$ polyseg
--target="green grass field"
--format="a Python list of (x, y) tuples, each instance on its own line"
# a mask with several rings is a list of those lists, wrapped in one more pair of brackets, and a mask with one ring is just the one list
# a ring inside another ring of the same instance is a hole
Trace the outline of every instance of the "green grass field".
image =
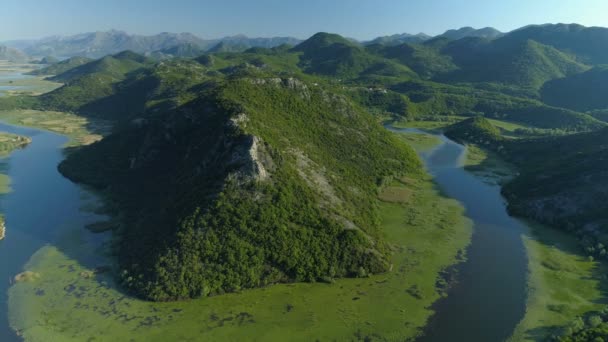
[(395, 133), (399, 138), (403, 140), (420, 153), (421, 152), (426, 152), (431, 150), (441, 142), (439, 138), (435, 136), (426, 134), (412, 133)]
[(502, 160), (496, 153), (479, 147), (475, 145), (469, 144), (467, 147), (466, 157), (464, 161), (464, 168), (468, 171), (483, 179), (485, 182), (493, 184), (503, 184), (507, 181), (513, 178), (514, 174), (517, 172), (515, 166)]
[(529, 276), (528, 280), (529, 294), (525, 318), (519, 323), (510, 341), (538, 341), (554, 334), (559, 334), (560, 329), (568, 325), (576, 316), (582, 316), (586, 313), (603, 309), (608, 303), (608, 299), (606, 295), (607, 283), (605, 275), (608, 271), (608, 266), (604, 263), (590, 261), (583, 253), (575, 237), (566, 233), (547, 227), (531, 224), (532, 234), (523, 237), (529, 258)]
[(2, 132), (0, 132), (0, 158), (6, 157), (12, 153), (15, 149), (23, 148), (28, 145), (31, 141), (30, 137), (25, 137), (13, 134)]
[(12, 110), (10, 111), (0, 111), (0, 120), (15, 125), (31, 127), (50, 131), (68, 136), (71, 139), (67, 146), (74, 146), (87, 145), (100, 139), (109, 132), (111, 126), (108, 122), (84, 118), (70, 113), (47, 111), (25, 110)]

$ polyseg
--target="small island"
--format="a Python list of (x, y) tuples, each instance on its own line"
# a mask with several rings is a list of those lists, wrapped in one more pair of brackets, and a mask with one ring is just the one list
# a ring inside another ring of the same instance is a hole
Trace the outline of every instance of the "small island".
[(4, 132), (0, 132), (0, 158), (6, 157), (11, 154), (14, 150), (26, 147), (28, 145), (31, 143), (31, 139), (32, 138)]
[(0, 216), (0, 240), (3, 240), (5, 237), (5, 232), (6, 230), (5, 225), (5, 221), (4, 217)]

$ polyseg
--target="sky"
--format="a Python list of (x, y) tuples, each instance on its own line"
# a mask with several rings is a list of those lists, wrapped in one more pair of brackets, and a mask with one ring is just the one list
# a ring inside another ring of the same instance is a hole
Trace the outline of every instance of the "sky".
[(508, 31), (530, 24), (557, 23), (577, 23), (589, 26), (608, 26), (608, 0), (362, 0), (145, 0), (0, 0), (0, 40), (25, 39), (116, 29), (138, 34), (155, 34), (161, 32), (190, 32), (205, 38), (216, 38), (238, 34), (243, 34), (252, 37), (291, 36), (298, 38), (306, 38), (317, 32), (324, 31), (362, 40), (398, 33), (415, 33), (422, 32), (432, 35), (440, 34), (448, 29), (470, 26), (477, 28), (491, 26), (503, 31)]

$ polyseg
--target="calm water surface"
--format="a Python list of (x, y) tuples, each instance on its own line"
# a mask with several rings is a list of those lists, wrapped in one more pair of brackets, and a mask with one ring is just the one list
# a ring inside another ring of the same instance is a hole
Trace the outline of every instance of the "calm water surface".
[(36, 251), (47, 244), (51, 244), (67, 228), (85, 224), (96, 220), (96, 215), (80, 210), (86, 203), (85, 191), (62, 176), (57, 170), (58, 163), (63, 160), (62, 147), (67, 141), (66, 137), (44, 131), (13, 126), (0, 123), (0, 131), (32, 137), (32, 143), (24, 149), (15, 151), (10, 157), (0, 161), (0, 171), (10, 176), (12, 183), (10, 193), (0, 196), (0, 210), (6, 217), (6, 239), (0, 242), (0, 342), (20, 341), (19, 337), (9, 328), (8, 315), (7, 291), (14, 276), (23, 271), (23, 266)]
[[(437, 148), (421, 155), (429, 171), (445, 194), (461, 202), (466, 209), (466, 215), (474, 221), (474, 231), (471, 244), (467, 251), (467, 261), (457, 266), (457, 283), (449, 291), (447, 298), (439, 301), (435, 306), (437, 312), (420, 341), (425, 342), (455, 341), (482, 342), (503, 341), (510, 337), (517, 324), (524, 316), (527, 296), (527, 257), (521, 235), (529, 230), (523, 223), (507, 215), (505, 200), (501, 196), (499, 186), (488, 184), (463, 169), (462, 162), (467, 149), (442, 135), (436, 135), (443, 141)], [(411, 129), (400, 129), (390, 128), (394, 131), (412, 132)], [(425, 132), (413, 130), (419, 133)]]

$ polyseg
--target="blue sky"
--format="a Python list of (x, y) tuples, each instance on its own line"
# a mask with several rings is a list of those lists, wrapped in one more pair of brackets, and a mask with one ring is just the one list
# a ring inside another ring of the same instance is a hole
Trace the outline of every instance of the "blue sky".
[(319, 31), (328, 31), (359, 39), (369, 39), (377, 36), (403, 32), (414, 33), (423, 32), (434, 35), (451, 28), (466, 26), (480, 27), (491, 26), (507, 31), (529, 24), (574, 22), (589, 26), (608, 26), (608, 0), (414, 0), (208, 0), (27, 0), (3, 0), (0, 12), (0, 40), (43, 37), (57, 34), (61, 35), (100, 30), (119, 29), (133, 33), (152, 34), (165, 31), (176, 32), (191, 32), (206, 38), (213, 38), (242, 33), (251, 36), (290, 36), (305, 38)]

